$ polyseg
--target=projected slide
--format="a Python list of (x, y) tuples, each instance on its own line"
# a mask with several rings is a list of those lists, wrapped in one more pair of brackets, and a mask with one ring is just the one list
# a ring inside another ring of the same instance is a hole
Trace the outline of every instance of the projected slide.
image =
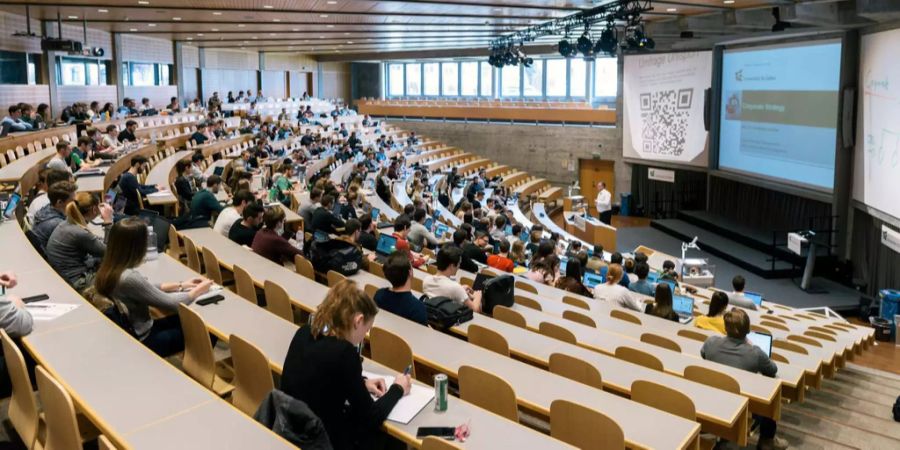
[(841, 40), (830, 40), (727, 50), (723, 54), (720, 120), (720, 133), (719, 168), (739, 171), (815, 188), (829, 190), (833, 188), (841, 56)]

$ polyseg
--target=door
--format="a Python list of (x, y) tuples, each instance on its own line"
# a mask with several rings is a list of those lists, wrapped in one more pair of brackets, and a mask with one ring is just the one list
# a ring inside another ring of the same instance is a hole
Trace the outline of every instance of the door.
[(613, 198), (613, 203), (615, 203), (615, 186), (614, 163), (613, 161), (594, 159), (579, 159), (579, 184), (581, 188), (581, 194), (585, 197), (585, 202), (589, 205), (591, 214), (596, 217), (597, 213), (594, 202), (598, 193), (597, 185), (600, 181), (604, 181)]

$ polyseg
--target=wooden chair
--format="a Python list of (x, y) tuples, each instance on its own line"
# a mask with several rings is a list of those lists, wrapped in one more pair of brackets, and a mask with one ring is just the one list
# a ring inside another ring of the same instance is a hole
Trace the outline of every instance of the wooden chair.
[(771, 335), (773, 333), (769, 329), (761, 325), (755, 324), (750, 324), (750, 327), (751, 331), (758, 333)]
[(296, 255), (294, 261), (295, 267), (295, 271), (299, 274), (311, 280), (316, 281), (315, 271), (310, 261), (304, 257), (300, 255)]
[(415, 368), (414, 364), (413, 353), (408, 343), (402, 338), (380, 327), (373, 327), (369, 333), (369, 342), (371, 354), (371, 358), (375, 361), (388, 367), (398, 372), (402, 372), (408, 367), (412, 367), (411, 377), (415, 378)]
[(12, 393), (9, 400), (8, 417), (10, 422), (22, 441), (28, 449), (34, 448), (38, 437), (41, 433), (42, 423), (39, 417), (37, 402), (33, 392), (31, 383), (23, 355), (15, 343), (4, 330), (0, 328), (0, 340), (2, 340), (3, 356), (6, 363), (12, 387)]
[(643, 342), (677, 352), (681, 354), (681, 347), (676, 342), (664, 337), (651, 333), (642, 333), (640, 340)]
[(807, 355), (808, 353), (807, 349), (801, 345), (791, 342), (784, 340), (778, 339), (774, 339), (772, 345), (773, 343), (773, 348), (776, 348), (797, 353)]
[(43, 415), (47, 431), (43, 448), (61, 450), (82, 450), (82, 441), (75, 410), (73, 402), (69, 394), (61, 384), (56, 380), (41, 366), (36, 366), (35, 375), (43, 409)]
[(819, 326), (809, 326), (806, 330), (813, 331), (814, 331), (829, 335), (833, 337), (837, 337), (838, 333), (834, 330)]
[(515, 303), (519, 305), (540, 311), (542, 311), (542, 307), (541, 307), (540, 303), (535, 300), (526, 297), (515, 295), (514, 298)]
[(763, 314), (759, 316), (761, 320), (766, 320), (780, 323), (784, 325), (787, 323), (784, 318), (775, 315), (769, 314)]
[(364, 288), (364, 292), (371, 298), (374, 299), (374, 297), (379, 288), (374, 285), (370, 284), (366, 284)]
[(616, 422), (600, 412), (567, 400), (555, 400), (551, 403), (550, 412), (550, 434), (554, 438), (581, 449), (613, 449), (617, 450), (625, 448), (624, 434), (621, 428)]
[(470, 324), (467, 330), (467, 336), (470, 343), (507, 357), (510, 356), (508, 343), (502, 335), (488, 328), (475, 324)]
[(99, 435), (97, 441), (99, 450), (117, 450), (117, 447), (114, 446), (105, 435)]
[(506, 381), (491, 373), (471, 366), (463, 365), (458, 369), (459, 394), (461, 399), (515, 422), (518, 422), (518, 415), (516, 395), (513, 389)]
[(548, 322), (541, 322), (539, 325), (539, 330), (540, 334), (572, 344), (577, 344), (577, 340), (574, 334), (569, 330), (561, 326)]
[(735, 394), (740, 395), (740, 386), (737, 380), (731, 376), (722, 372), (701, 366), (692, 365), (685, 368), (684, 373), (684, 378), (706, 385), (710, 386)]
[(269, 361), (260, 349), (233, 333), (229, 338), (229, 345), (231, 352), (234, 369), (234, 390), (232, 394), (232, 404), (237, 408), (249, 416), (253, 416), (267, 394), (275, 388)]
[(203, 263), (205, 267), (207, 277), (217, 284), (224, 286), (225, 284), (225, 280), (220, 267), (218, 259), (211, 249), (207, 248), (203, 248), (201, 252), (202, 253)]
[(202, 266), (198, 251), (196, 246), (190, 238), (183, 236), (184, 250), (187, 256), (187, 264), (190, 269), (196, 272), (201, 274), (203, 273)]
[(832, 342), (836, 342), (836, 338), (834, 336), (824, 333), (817, 331), (809, 331), (809, 330), (802, 333), (806, 336), (819, 339), (826, 341)]
[(493, 314), (493, 318), (506, 323), (522, 328), (527, 328), (527, 321), (520, 313), (508, 307), (500, 305), (494, 306)]
[(692, 421), (696, 421), (696, 409), (692, 400), (684, 394), (676, 390), (650, 381), (642, 380), (635, 380), (631, 386), (631, 400), (654, 408), (683, 418)]
[(470, 278), (466, 277), (460, 277), (460, 284), (461, 284), (470, 288), (474, 286), (474, 280)]
[(211, 390), (221, 397), (225, 397), (233, 391), (234, 386), (222, 379), (217, 373), (217, 366), (207, 328), (202, 318), (187, 306), (183, 304), (178, 305), (181, 326), (185, 341), (185, 349), (183, 354), (182, 365), (184, 371), (202, 385)]
[(255, 284), (254, 284), (253, 280), (248, 272), (239, 266), (235, 265), (233, 267), (233, 272), (235, 281), (236, 293), (241, 297), (253, 304), (258, 306), (258, 301)]
[(774, 361), (786, 364), (790, 364), (789, 360), (784, 356), (778, 353), (772, 352), (771, 355), (771, 360)]
[(621, 346), (615, 349), (615, 357), (626, 361), (659, 371), (663, 371), (664, 369), (662, 362), (657, 358), (650, 354), (640, 350), (625, 346)]
[(537, 288), (530, 284), (522, 281), (516, 281), (515, 284), (515, 289), (518, 289), (535, 294), (538, 294)]
[(581, 299), (569, 296), (563, 296), (562, 301), (567, 304), (586, 310), (590, 310), (589, 303)]
[(463, 448), (453, 444), (446, 440), (434, 436), (430, 436), (422, 439), (422, 445), (419, 450), (462, 450)]
[(590, 317), (584, 314), (569, 310), (565, 310), (567, 311), (563, 311), (562, 317), (566, 319), (594, 328), (597, 328), (596, 322)]
[(420, 278), (413, 277), (411, 280), (411, 286), (412, 290), (420, 293), (424, 291), (423, 280)]
[(327, 282), (329, 287), (333, 287), (339, 282), (348, 278), (338, 272), (331, 270), (329, 270), (327, 274)]
[(180, 239), (176, 229), (175, 229), (174, 225), (170, 225), (168, 233), (168, 243), (167, 254), (173, 258), (179, 260), (186, 255), (180, 242)]
[(375, 261), (368, 261), (368, 272), (380, 278), (384, 279), (385, 277), (383, 269), (383, 265)]
[(766, 320), (760, 321), (760, 325), (771, 329), (776, 329), (789, 332), (791, 330), (787, 326), (780, 322), (774, 322)]
[(637, 316), (623, 310), (617, 309), (612, 309), (610, 312), (610, 317), (632, 323), (639, 325), (643, 325), (641, 321)]
[(677, 332), (677, 335), (683, 337), (695, 340), (702, 342), (705, 342), (708, 336), (700, 332), (688, 329), (682, 329)]
[(599, 389), (603, 388), (601, 375), (598, 369), (591, 364), (581, 359), (562, 353), (552, 353), (549, 359), (549, 368), (550, 372), (564, 377)]
[(289, 296), (285, 289), (279, 285), (267, 279), (264, 284), (264, 293), (266, 301), (266, 309), (276, 315), (292, 323), (294, 322), (294, 313), (292, 304)]
[(787, 340), (792, 341), (799, 342), (804, 344), (811, 345), (817, 347), (823, 347), (822, 343), (815, 339), (811, 337), (807, 336), (796, 335), (792, 334), (793, 335), (788, 335)]

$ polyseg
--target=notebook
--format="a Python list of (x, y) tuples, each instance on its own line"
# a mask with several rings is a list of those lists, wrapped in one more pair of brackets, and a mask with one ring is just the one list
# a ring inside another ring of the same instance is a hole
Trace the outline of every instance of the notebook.
[[(390, 421), (407, 424), (434, 399), (434, 389), (413, 382), (409, 394), (401, 398), (391, 411), (387, 418)], [(379, 378), (383, 379), (388, 389), (394, 382), (394, 377), (392, 376), (363, 371), (362, 376), (368, 379), (375, 379)], [(372, 399), (377, 399), (373, 394)]]
[(767, 334), (754, 332), (751, 332), (746, 336), (750, 343), (762, 349), (765, 354), (769, 357), (771, 357), (772, 344), (773, 338), (771, 335)]

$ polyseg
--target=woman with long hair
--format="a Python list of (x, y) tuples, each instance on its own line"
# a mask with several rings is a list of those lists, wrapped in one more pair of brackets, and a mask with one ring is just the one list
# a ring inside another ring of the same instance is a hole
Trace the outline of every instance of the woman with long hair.
[(525, 244), (520, 240), (515, 240), (512, 245), (509, 256), (514, 262), (518, 266), (525, 266), (527, 263), (527, 256), (525, 250)]
[(645, 313), (676, 322), (680, 319), (673, 309), (673, 295), (668, 283), (659, 283), (656, 287), (654, 303), (646, 305)]
[(583, 274), (581, 262), (576, 258), (570, 258), (566, 265), (565, 276), (559, 278), (556, 283), (555, 287), (577, 294), (592, 297), (593, 293), (584, 285), (582, 280)]
[(695, 326), (699, 328), (715, 331), (721, 334), (726, 334), (724, 319), (724, 315), (729, 304), (729, 297), (725, 292), (719, 291), (715, 291), (711, 298), (707, 314), (702, 316), (696, 317)]
[(351, 280), (343, 280), (331, 288), (325, 299), (316, 311), (310, 324), (298, 329), (291, 343), (285, 360), (280, 390), (306, 403), (322, 421), (334, 449), (340, 450), (377, 448), (378, 429), (396, 404), (411, 388), (410, 376), (404, 373), (397, 374), (393, 385), (387, 387), (383, 378), (365, 378), (362, 373), (362, 359), (357, 350), (373, 325), (379, 307)]
[[(136, 268), (142, 264), (146, 253), (148, 236), (147, 225), (140, 218), (130, 217), (121, 220), (112, 226), (108, 234), (108, 248), (94, 280), (96, 292), (123, 306), (125, 315), (131, 329), (127, 330), (151, 350), (164, 358), (184, 350), (184, 338), (177, 313), (178, 304), (189, 304), (208, 291), (213, 282), (200, 276), (183, 281), (158, 284), (150, 283)], [(149, 313), (151, 306), (173, 314), (159, 320), (154, 320)]]
[(544, 258), (534, 259), (533, 258), (529, 271), (524, 275), (529, 279), (536, 282), (552, 286), (556, 284), (559, 266), (559, 259), (553, 254)]
[(81, 291), (90, 286), (94, 278), (96, 267), (106, 251), (106, 246), (100, 238), (87, 229), (88, 224), (98, 217), (102, 217), (102, 223), (104, 227), (111, 225), (113, 212), (109, 205), (101, 204), (97, 195), (84, 192), (75, 195), (75, 200), (67, 205), (65, 209), (66, 220), (58, 225), (54, 230), (49, 239), (45, 250), (48, 261), (57, 273), (62, 277), (76, 290)]

